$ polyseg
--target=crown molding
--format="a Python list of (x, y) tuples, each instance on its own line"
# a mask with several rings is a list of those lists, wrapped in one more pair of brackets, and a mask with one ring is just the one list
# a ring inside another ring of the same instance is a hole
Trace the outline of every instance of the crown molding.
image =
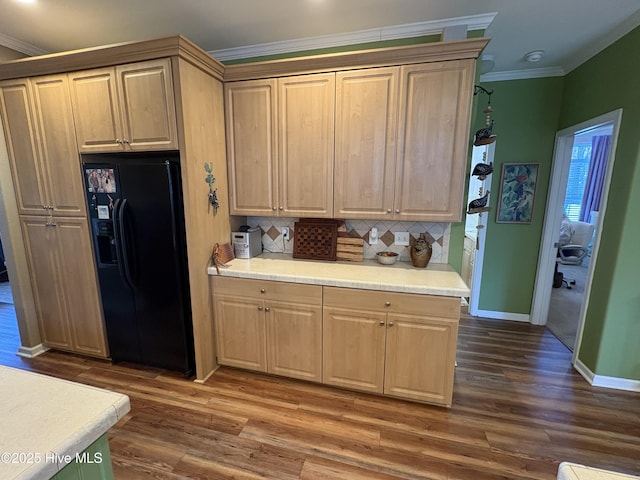
[(498, 72), (492, 72), (480, 75), (480, 82), (486, 82), (514, 80), (540, 78), (562, 76), (566, 74), (565, 70), (561, 67), (548, 67), (546, 68), (541, 68), (521, 70), (517, 70)]
[(30, 56), (36, 56), (48, 54), (49, 52), (45, 50), (0, 33), (0, 45), (10, 49), (16, 51), (23, 53)]
[(608, 32), (568, 59), (565, 65), (565, 72), (568, 73), (581, 65), (627, 34), (640, 25), (640, 10), (627, 18), (613, 30)]
[(448, 19), (408, 24), (364, 30), (341, 34), (327, 35), (292, 40), (210, 51), (208, 53), (220, 61), (259, 57), (294, 52), (327, 48), (373, 42), (440, 34), (447, 27), (461, 25), (467, 25), (467, 31), (484, 30), (489, 26), (498, 12), (492, 12), (487, 14), (459, 17)]

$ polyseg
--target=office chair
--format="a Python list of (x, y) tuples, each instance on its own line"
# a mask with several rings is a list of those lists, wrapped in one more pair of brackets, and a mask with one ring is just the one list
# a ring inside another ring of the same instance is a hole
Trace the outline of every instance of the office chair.
[[(595, 228), (594, 225), (584, 222), (579, 221), (577, 222), (571, 222), (573, 233), (568, 243), (558, 247), (558, 254), (557, 263), (564, 265), (573, 265), (578, 266), (582, 264), (583, 260), (589, 253), (589, 245), (592, 239)], [(564, 276), (562, 282), (570, 289), (572, 285), (576, 284), (575, 279), (565, 279)]]

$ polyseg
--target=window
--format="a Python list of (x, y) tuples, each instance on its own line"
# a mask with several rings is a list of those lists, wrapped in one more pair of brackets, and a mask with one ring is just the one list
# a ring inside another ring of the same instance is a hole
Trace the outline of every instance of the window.
[(567, 217), (572, 221), (578, 221), (580, 215), (581, 207), (589, 166), (591, 154), (591, 143), (574, 143), (572, 151), (572, 156), (564, 204), (564, 211)]

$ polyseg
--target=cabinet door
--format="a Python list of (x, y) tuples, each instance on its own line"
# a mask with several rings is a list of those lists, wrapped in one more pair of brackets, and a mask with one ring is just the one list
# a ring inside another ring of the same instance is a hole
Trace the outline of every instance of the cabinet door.
[(32, 285), (43, 343), (48, 346), (95, 356), (107, 357), (107, 353), (102, 312), (87, 220), (82, 218), (55, 218), (51, 221), (41, 217), (22, 217), (21, 221), (31, 276)]
[(475, 254), (475, 250), (476, 242), (472, 238), (465, 236), (464, 241), (463, 253), (461, 269), (461, 276), (464, 281), (467, 285), (471, 287), (471, 282), (473, 274), (473, 266)]
[(123, 146), (122, 142), (123, 134), (121, 126), (120, 111), (114, 68), (101, 68), (85, 71), (76, 72), (69, 74), (70, 87), (78, 148), (81, 153), (123, 151)]
[(48, 193), (48, 201), (55, 215), (86, 216), (84, 191), (80, 166), (80, 161), (77, 149), (68, 81), (66, 74), (53, 76), (38, 77), (31, 80), (34, 104), (34, 112), (41, 149), (41, 170), (45, 178), (45, 183)]
[(265, 312), (267, 328), (268, 373), (318, 382), (322, 382), (322, 309), (320, 305), (310, 305), (286, 302), (266, 301), (265, 306)]
[(160, 59), (151, 61), (123, 65), (117, 67), (118, 85), (122, 111), (123, 131), (125, 148), (134, 151), (165, 150), (174, 150), (178, 148), (175, 104), (170, 59)]
[(456, 222), (461, 221), (462, 201), (469, 134), (471, 100), (473, 84), (474, 60), (438, 62), (401, 67), (401, 88), (394, 211), (396, 220), (413, 221)]
[(50, 221), (44, 217), (22, 217), (21, 221), (35, 304), (43, 343), (48, 346), (68, 350), (73, 350), (70, 327), (66, 311), (64, 287), (64, 277), (57, 249), (56, 227), (50, 225)]
[(36, 214), (43, 215), (48, 214), (45, 185), (45, 174), (40, 167), (39, 157), (40, 153), (37, 141), (35, 123), (33, 118), (29, 92), (29, 79), (20, 79), (0, 83), (0, 110), (2, 117), (9, 159), (11, 167), (19, 214)]
[(458, 323), (456, 320), (443, 319), (397, 313), (388, 313), (387, 320), (386, 354), (384, 394), (450, 406), (452, 398)]
[(267, 370), (266, 347), (266, 337), (264, 317), (264, 309), (262, 301), (252, 300), (242, 297), (214, 295), (215, 327), (217, 347), (218, 363), (231, 366), (264, 372)]
[(278, 209), (280, 215), (290, 217), (313, 217), (330, 218), (333, 213), (333, 184), (335, 73), (325, 74), (304, 75), (278, 79), (278, 103), (279, 131), (278, 138), (279, 202)]
[(394, 180), (399, 67), (340, 72), (336, 74), (336, 119), (334, 197), (334, 216), (338, 218), (392, 218)]
[(108, 353), (106, 344), (104, 323), (98, 287), (95, 263), (91, 243), (91, 237), (87, 220), (83, 218), (54, 218), (57, 246), (60, 262), (61, 276), (63, 280), (66, 309), (72, 340), (73, 350), (77, 352), (95, 356), (107, 357)]
[(231, 215), (251, 215), (268, 216), (277, 215), (278, 198), (277, 189), (276, 110), (276, 80), (258, 80), (228, 83), (224, 85), (225, 97), (225, 116), (229, 185), (230, 211)]
[(386, 314), (338, 307), (323, 307), (323, 383), (370, 392), (383, 393), (383, 388)]

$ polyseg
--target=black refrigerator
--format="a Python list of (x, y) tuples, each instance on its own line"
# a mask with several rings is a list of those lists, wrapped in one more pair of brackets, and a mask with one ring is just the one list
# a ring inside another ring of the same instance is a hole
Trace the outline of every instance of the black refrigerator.
[(178, 153), (169, 152), (158, 154), (90, 154), (81, 156), (88, 210), (90, 217), (99, 283), (110, 355), (113, 362), (129, 362), (180, 371), (190, 377), (194, 372), (194, 355), (182, 194)]

